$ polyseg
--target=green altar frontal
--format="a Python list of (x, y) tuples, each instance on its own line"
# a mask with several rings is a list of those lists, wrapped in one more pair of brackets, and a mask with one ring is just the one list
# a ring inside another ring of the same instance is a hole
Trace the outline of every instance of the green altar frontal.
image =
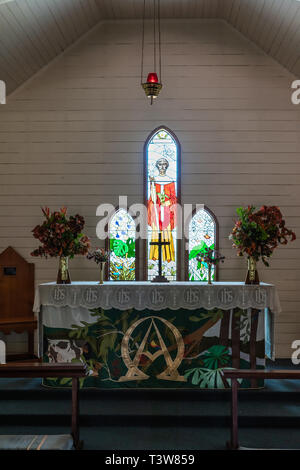
[[(81, 380), (81, 387), (94, 387), (104, 389), (125, 389), (134, 388), (159, 389), (163, 388), (216, 389), (230, 388), (230, 382), (223, 377), (223, 370), (230, 368), (265, 368), (265, 356), (274, 357), (272, 349), (273, 313), (279, 306), (275, 288), (269, 285), (249, 286), (217, 283), (212, 286), (189, 283), (174, 283), (164, 286), (147, 283), (108, 283), (104, 285), (78, 283), (70, 286), (60, 286), (49, 284), (40, 286), (35, 303), (35, 310), (40, 312), (41, 353), (45, 362), (67, 362), (82, 361), (88, 365), (89, 376)], [(49, 378), (42, 383), (50, 387), (70, 387), (70, 379)], [(240, 384), (241, 388), (262, 387), (264, 382), (250, 382), (244, 379)]]

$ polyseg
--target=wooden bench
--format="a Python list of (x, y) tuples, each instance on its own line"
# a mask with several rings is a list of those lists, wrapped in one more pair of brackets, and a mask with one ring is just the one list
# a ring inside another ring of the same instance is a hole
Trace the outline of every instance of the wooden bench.
[[(0, 364), (0, 378), (40, 378), (55, 377), (72, 378), (72, 428), (70, 437), (73, 442), (74, 449), (82, 449), (83, 443), (79, 438), (79, 402), (78, 398), (79, 382), (79, 378), (84, 378), (87, 374), (87, 370), (85, 364), (65, 363), (51, 363), (29, 362), (22, 363), (16, 363)], [(52, 436), (29, 436), (31, 437), (42, 438), (35, 441), (41, 443), (36, 447), (39, 451), (45, 443), (47, 437), (51, 438)], [(16, 438), (20, 438), (20, 436), (13, 436)], [(27, 445), (24, 449), (28, 449)]]
[(28, 350), (26, 354), (7, 355), (7, 361), (11, 360), (34, 359), (34, 332), (37, 327), (37, 321), (32, 310), (34, 301), (34, 280), (35, 276), (34, 271), (35, 267), (33, 263), (29, 263), (18, 253), (10, 246), (0, 254), (0, 331), (6, 335), (8, 335), (13, 332), (20, 333), (27, 332), (28, 336)]
[(233, 450), (237, 450), (241, 447), (239, 446), (238, 431), (238, 379), (242, 379), (257, 380), (262, 379), (264, 380), (269, 379), (273, 379), (277, 380), (281, 379), (285, 379), (300, 380), (300, 370), (251, 370), (247, 369), (243, 370), (239, 369), (233, 369), (231, 370), (226, 370), (222, 373), (226, 379), (231, 379), (232, 398), (231, 407), (231, 440), (227, 444), (227, 448)]

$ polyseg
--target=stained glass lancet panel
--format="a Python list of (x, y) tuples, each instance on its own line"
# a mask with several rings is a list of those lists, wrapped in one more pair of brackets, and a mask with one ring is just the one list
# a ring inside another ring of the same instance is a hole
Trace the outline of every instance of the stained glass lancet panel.
[[(216, 249), (216, 223), (214, 217), (204, 208), (197, 211), (190, 221), (189, 226), (189, 247), (188, 272), (190, 281), (208, 281), (208, 269), (207, 265), (198, 261), (196, 257), (199, 253), (207, 248)], [(212, 280), (215, 280), (215, 270), (212, 266)]]
[(176, 224), (176, 206), (178, 198), (178, 150), (176, 142), (169, 132), (164, 129), (161, 129), (155, 133), (149, 141), (146, 150), (147, 186), (148, 219), (147, 262), (147, 277), (149, 281), (158, 274), (158, 247), (149, 243), (158, 241), (158, 234), (161, 233), (163, 241), (170, 243), (162, 248), (162, 274), (170, 280), (176, 280), (177, 261)]
[(136, 229), (134, 220), (128, 212), (124, 209), (118, 209), (110, 220), (109, 229), (110, 250), (109, 269), (109, 280), (123, 281), (135, 280), (136, 276)]

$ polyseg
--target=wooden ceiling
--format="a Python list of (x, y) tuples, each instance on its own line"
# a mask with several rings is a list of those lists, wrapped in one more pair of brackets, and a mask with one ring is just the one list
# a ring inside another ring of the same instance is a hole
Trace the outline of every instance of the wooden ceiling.
[[(126, 19), (141, 19), (143, 0), (0, 0), (0, 78), (6, 82), (8, 95), (46, 65), (100, 21)], [(161, 0), (161, 13), (163, 18), (215, 18), (224, 19), (297, 76), (300, 76), (300, 2), (296, 0)], [(147, 16), (151, 15), (151, 0), (147, 0)]]
[(249, 39), (255, 43), (269, 55), (298, 77), (300, 76), (300, 1), (296, 0), (224, 0), (222, 7), (222, 17)]
[(100, 10), (94, 0), (11, 0), (0, 4), (0, 78), (6, 82), (8, 94), (23, 83), (62, 52), (98, 22), (101, 18)]
[[(161, 10), (161, 16), (164, 18), (215, 18), (219, 17), (220, 5), (223, 0), (160, 0)], [(96, 0), (96, 1), (100, 8), (102, 17), (106, 19), (135, 19), (142, 18), (144, 0)], [(153, 0), (146, 0), (147, 16), (150, 16), (152, 11)]]

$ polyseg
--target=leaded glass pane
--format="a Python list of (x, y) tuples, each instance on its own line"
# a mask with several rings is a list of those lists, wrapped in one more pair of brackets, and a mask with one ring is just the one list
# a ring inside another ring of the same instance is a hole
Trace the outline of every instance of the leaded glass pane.
[[(208, 281), (208, 269), (206, 264), (197, 261), (196, 255), (207, 248), (215, 249), (216, 233), (215, 221), (208, 211), (204, 209), (200, 209), (192, 218), (189, 224), (189, 280), (194, 281)], [(215, 281), (215, 270), (212, 266), (212, 275), (211, 279)]]
[(128, 212), (123, 209), (119, 209), (111, 219), (109, 227), (110, 250), (109, 271), (109, 279), (121, 281), (135, 280), (136, 275), (135, 270), (136, 249), (135, 236), (136, 233), (134, 221)]
[(148, 145), (146, 157), (147, 157), (147, 189), (148, 211), (148, 243), (147, 241), (148, 271), (147, 276), (149, 280), (153, 279), (158, 273), (158, 247), (150, 245), (150, 241), (154, 242), (158, 241), (158, 235), (161, 231), (162, 240), (170, 243), (162, 248), (162, 274), (170, 280), (176, 280), (177, 253), (176, 252), (176, 215), (177, 193), (177, 163), (178, 155), (176, 142), (166, 130), (162, 129), (153, 136)]

